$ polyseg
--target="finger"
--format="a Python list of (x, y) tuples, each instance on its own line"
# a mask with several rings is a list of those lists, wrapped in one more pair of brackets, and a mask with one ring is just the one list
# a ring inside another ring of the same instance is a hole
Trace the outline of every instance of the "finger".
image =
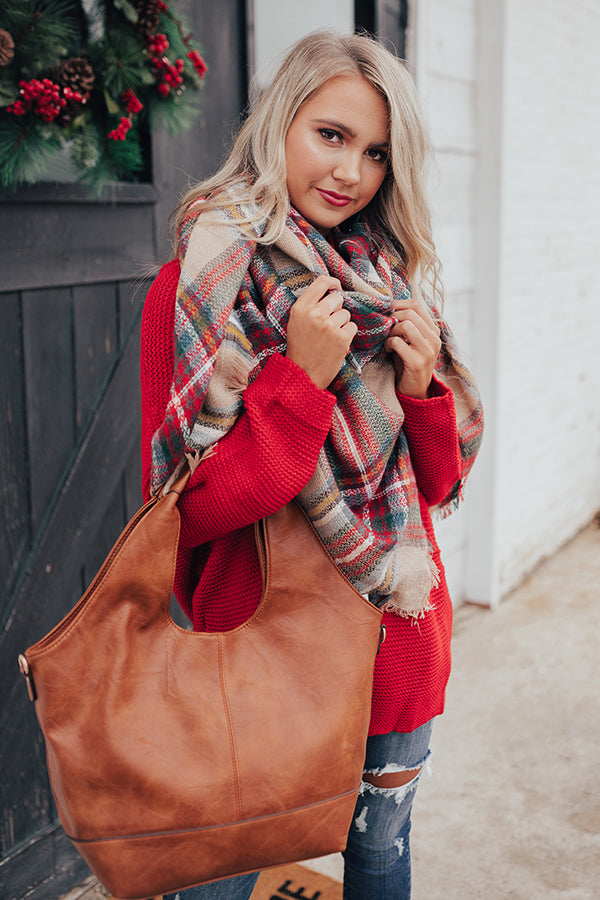
[(424, 335), (412, 321), (408, 320), (394, 326), (389, 336), (395, 339), (393, 345), (395, 351), (407, 362), (408, 358), (403, 348), (408, 348), (416, 354), (414, 362), (430, 366), (434, 364), (438, 357), (441, 347), (441, 342), (438, 337), (430, 335)]
[(330, 316), (330, 320), (333, 325), (341, 328), (347, 324), (351, 320), (351, 316), (349, 311), (345, 308), (341, 308), (334, 311)]
[(350, 320), (340, 329), (342, 333), (346, 336), (348, 343), (349, 348), (352, 341), (356, 335), (358, 331), (358, 327), (354, 321)]
[(294, 305), (298, 305), (302, 308), (316, 305), (328, 292), (341, 290), (341, 285), (338, 279), (328, 276), (323, 275), (318, 277), (299, 294)]
[(407, 310), (399, 310), (394, 315), (397, 324), (411, 323), (426, 337), (436, 340), (440, 339), (440, 329), (430, 316), (423, 318), (416, 310), (411, 309)]
[(404, 298), (394, 298), (392, 301), (392, 308), (418, 309), (432, 316), (432, 311), (430, 306), (422, 299), (412, 297), (410, 298)]
[(424, 321), (430, 323), (439, 330), (437, 321), (428, 306), (422, 301), (414, 301), (400, 300), (393, 303), (392, 308), (392, 314), (394, 318), (400, 318), (403, 314), (411, 311), (417, 314)]
[(312, 283), (307, 290), (309, 291), (320, 299), (329, 293), (334, 292), (340, 292), (342, 289), (339, 279), (333, 277), (328, 275), (319, 275)]
[(386, 351), (397, 361), (401, 361), (403, 368), (403, 372), (413, 377), (421, 378), (429, 384), (434, 367), (433, 360), (428, 361), (412, 346), (408, 344), (398, 337), (387, 338), (385, 345)]
[(428, 323), (437, 328), (438, 324), (431, 314), (427, 307), (423, 304), (419, 304), (415, 306), (411, 305), (403, 305), (393, 306), (392, 313), (393, 318), (399, 319), (407, 317), (414, 317), (419, 318), (423, 321)]
[(332, 291), (324, 295), (318, 302), (324, 306), (330, 313), (343, 308), (344, 298), (342, 294), (336, 291)]
[(394, 354), (402, 360), (405, 365), (408, 364), (414, 363), (417, 353), (414, 348), (410, 345), (400, 336), (391, 336), (386, 339), (384, 346), (387, 353)]
[(421, 347), (434, 340), (434, 336), (426, 330), (424, 326), (408, 318), (396, 322), (390, 332), (390, 336), (400, 337), (406, 343), (410, 345)]

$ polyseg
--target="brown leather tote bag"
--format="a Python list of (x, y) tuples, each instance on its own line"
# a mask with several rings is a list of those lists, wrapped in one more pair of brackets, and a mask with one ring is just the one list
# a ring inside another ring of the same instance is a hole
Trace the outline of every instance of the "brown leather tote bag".
[(255, 615), (234, 630), (220, 633), (193, 633), (176, 626), (169, 613), (179, 532), (178, 493), (150, 500), (128, 524), (92, 584), (73, 610), (48, 634), (18, 659), (44, 735), (50, 781), (63, 828), (91, 869), (116, 898), (145, 898), (220, 878), (343, 850), (362, 774), (370, 710), (373, 668), (380, 638), (381, 613), (352, 587), (331, 559), (301, 508), (294, 502), (254, 526), (263, 574), (263, 596)]

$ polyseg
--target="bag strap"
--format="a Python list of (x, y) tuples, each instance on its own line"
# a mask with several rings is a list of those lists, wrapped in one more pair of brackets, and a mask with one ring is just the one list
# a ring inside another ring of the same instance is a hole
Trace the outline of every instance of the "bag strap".
[(183, 469), (177, 480), (168, 487), (168, 489), (166, 484), (163, 489), (163, 496), (167, 496), (169, 494), (175, 494), (179, 497), (181, 496), (191, 476), (192, 472), (188, 464), (186, 464)]

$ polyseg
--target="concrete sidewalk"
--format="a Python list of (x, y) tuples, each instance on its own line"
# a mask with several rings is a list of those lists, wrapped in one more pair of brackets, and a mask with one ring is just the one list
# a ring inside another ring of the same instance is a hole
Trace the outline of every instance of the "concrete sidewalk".
[[(415, 805), (412, 845), (414, 865), (413, 900), (592, 900), (600, 897), (600, 718), (599, 714), (600, 581), (600, 530), (594, 522), (541, 567), (493, 613), (473, 606), (460, 607), (455, 618), (454, 663), (445, 715), (437, 722), (433, 740), (433, 778), (423, 778)], [(341, 880), (341, 856), (312, 862), (311, 866)], [(106, 895), (87, 885), (85, 899), (92, 900)]]
[[(413, 900), (589, 900), (600, 897), (600, 530), (594, 522), (508, 596), (495, 612), (468, 605), (456, 610), (453, 649), (454, 665), (448, 693), (446, 713), (437, 721), (433, 736), (432, 778), (423, 777), (416, 799), (413, 820)], [(314, 866), (341, 879), (341, 859), (330, 857)]]
[(434, 777), (422, 783), (414, 814), (414, 900), (559, 900), (589, 900), (600, 897), (600, 530), (594, 522), (537, 571), (493, 612), (467, 606), (457, 610), (454, 645), (454, 669), (449, 688), (446, 714), (438, 721), (433, 737)]

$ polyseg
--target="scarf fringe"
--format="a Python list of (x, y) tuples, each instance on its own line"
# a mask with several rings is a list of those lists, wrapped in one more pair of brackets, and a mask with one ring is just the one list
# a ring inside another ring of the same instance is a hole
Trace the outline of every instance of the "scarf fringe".
[(383, 606), (379, 607), (382, 611), (392, 613), (401, 618), (412, 619), (414, 623), (425, 617), (426, 613), (435, 609), (435, 605), (431, 603), (429, 597), (424, 604), (417, 609), (407, 609), (397, 606), (394, 600), (389, 599)]
[(436, 564), (429, 553), (424, 566), (422, 554), (415, 548), (399, 547), (398, 550), (401, 562), (408, 566), (411, 573), (415, 575), (414, 586), (412, 590), (403, 589), (402, 585), (388, 597), (383, 604), (377, 604), (382, 611), (392, 613), (403, 618), (422, 619), (427, 612), (435, 608), (431, 601), (431, 592), (440, 584), (440, 573)]

